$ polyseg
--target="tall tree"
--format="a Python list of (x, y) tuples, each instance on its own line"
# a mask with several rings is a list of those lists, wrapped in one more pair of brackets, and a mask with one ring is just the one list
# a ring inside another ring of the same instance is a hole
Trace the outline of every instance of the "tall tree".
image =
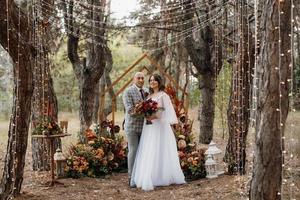
[[(52, 0), (44, 0), (46, 1), (36, 0), (34, 6), (34, 20), (43, 22), (43, 24), (35, 24), (34, 27), (35, 30), (33, 34), (34, 42), (37, 47), (37, 52), (36, 59), (34, 63), (34, 72), (33, 76), (34, 84), (34, 88), (32, 100), (32, 129), (34, 129), (37, 122), (41, 122), (43, 120), (49, 120), (46, 118), (51, 118), (54, 122), (58, 122), (58, 113), (57, 100), (55, 92), (53, 87), (53, 83), (50, 70), (50, 65), (49, 54), (51, 49), (50, 46), (55, 46), (50, 42), (53, 42), (53, 38), (50, 38), (51, 33), (51, 29), (49, 19), (52, 14), (49, 15), (49, 13), (55, 13), (54, 5)], [(31, 138), (32, 150), (32, 164), (33, 170), (41, 171), (50, 169), (50, 148), (48, 142), (41, 138)], [(55, 144), (55, 148), (60, 147), (61, 149), (61, 140), (56, 138)]]
[(291, 44), (289, 35), (291, 30), (290, 22), (291, 18), (291, 1), (266, 0), (261, 2), (262, 10), (260, 32), (261, 36), (260, 41), (260, 51), (258, 61), (259, 84), (258, 85), (258, 102), (256, 122), (256, 132), (255, 153), (253, 174), (250, 191), (250, 199), (278, 200), (282, 198), (281, 194), (283, 157), (284, 143), (283, 135), (289, 106), (288, 95), (289, 91), (290, 67), (291, 58), (290, 53)]
[(228, 172), (232, 174), (236, 173), (245, 174), (246, 154), (246, 142), (247, 138), (250, 114), (250, 97), (251, 77), (254, 61), (253, 40), (248, 19), (248, 6), (246, 0), (238, 0), (235, 4), (235, 12), (238, 16), (238, 27), (233, 27), (237, 29), (238, 43), (238, 51), (232, 69), (231, 94), (230, 94), (228, 110), (228, 120), (229, 136), (224, 159), (228, 166)]
[[(74, 1), (70, 0), (68, 6), (65, 4), (66, 28), (69, 30), (68, 35), (68, 57), (72, 64), (74, 71), (79, 83), (80, 95), (79, 99), (80, 103), (79, 113), (80, 117), (80, 129), (81, 133), (88, 128), (89, 128), (93, 121), (95, 98), (98, 93), (99, 86), (98, 85), (100, 79), (104, 71), (106, 62), (105, 59), (105, 43), (106, 45), (105, 37), (106, 19), (105, 12), (106, 0), (93, 1), (89, 1), (89, 4), (94, 5), (88, 10), (87, 17), (91, 35), (86, 36), (91, 40), (86, 40), (87, 45), (87, 57), (81, 60), (78, 51), (80, 35), (80, 29), (77, 25), (74, 10)], [(85, 142), (85, 138), (81, 136), (80, 138), (81, 142)]]
[[(113, 65), (113, 61), (112, 54), (110, 50), (111, 49), (106, 48), (105, 53), (106, 60), (106, 64), (104, 72), (99, 82), (99, 95), (97, 95), (95, 100), (94, 117), (94, 122), (96, 123), (100, 122), (100, 123), (106, 120), (108, 115), (112, 112), (112, 107), (110, 102), (107, 106), (105, 103), (105, 95), (107, 95), (105, 92), (106, 88), (107, 88), (112, 84), (110, 76), (110, 73), (112, 69)], [(113, 89), (114, 88), (109, 88), (108, 92), (109, 96), (110, 101), (111, 100), (115, 97), (115, 93)], [(114, 109), (117, 110), (117, 108)]]
[(14, 89), (13, 106), (8, 135), (8, 140), (6, 153), (4, 170), (1, 182), (0, 191), (1, 189), (0, 199), (5, 200), (11, 197), (17, 196), (20, 192), (23, 180), (24, 167), (25, 163), (25, 156), (27, 148), (28, 133), (31, 109), (31, 98), (33, 89), (32, 72), (32, 65), (31, 60), (34, 59), (35, 52), (30, 40), (31, 32), (31, 24), (29, 24), (30, 20), (28, 20), (26, 15), (20, 9), (20, 13), (16, 3), (12, 0), (0, 0), (0, 42), (2, 46), (6, 48), (14, 63)]
[[(188, 30), (188, 35), (185, 40), (185, 46), (192, 62), (195, 67), (197, 72), (193, 74), (198, 78), (199, 87), (201, 94), (200, 98), (199, 111), (200, 130), (199, 141), (206, 144), (210, 143), (213, 137), (213, 132), (215, 101), (214, 99), (216, 87), (216, 78), (222, 66), (221, 58), (222, 58), (221, 43), (216, 41), (216, 37), (214, 37), (220, 33), (214, 33), (219, 30), (213, 28), (212, 23), (209, 23), (211, 15), (209, 13), (216, 8), (215, 14), (221, 11), (219, 7), (211, 7), (210, 4), (216, 5), (215, 1), (211, 1), (209, 5), (205, 0), (199, 2), (203, 7), (196, 12), (199, 26), (200, 25), (204, 27), (197, 31), (197, 41), (195, 40), (192, 27), (193, 27), (193, 20), (195, 13), (190, 11), (195, 8), (197, 4), (192, 0), (188, 0), (183, 3), (185, 11), (186, 30)], [(204, 20), (199, 17), (201, 16), (205, 16)], [(201, 23), (206, 20), (205, 24)]]

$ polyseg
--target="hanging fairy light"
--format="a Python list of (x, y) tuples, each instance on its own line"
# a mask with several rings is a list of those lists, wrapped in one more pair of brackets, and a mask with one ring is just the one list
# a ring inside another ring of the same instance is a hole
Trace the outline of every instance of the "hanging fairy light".
[[(249, 128), (248, 132), (253, 131), (254, 123), (255, 116), (253, 116), (254, 111), (253, 110), (253, 106), (254, 94), (253, 96), (254, 90), (254, 82), (256, 82), (255, 77), (253, 77), (252, 71), (256, 71), (254, 70), (256, 69), (252, 70), (252, 65), (255, 69), (255, 61), (251, 64), (251, 55), (252, 57), (253, 55), (256, 60), (256, 54), (252, 55), (250, 51), (252, 51), (250, 47), (251, 47), (252, 41), (254, 41), (252, 37), (252, 32), (250, 29), (250, 17), (251, 11), (249, 5), (249, 0), (246, 1), (247, 7), (246, 15), (247, 17), (247, 33), (248, 31), (247, 38), (247, 42), (248, 46), (247, 47), (248, 67), (248, 71), (247, 73), (249, 81), (248, 83), (250, 91), (249, 97), (248, 102), (249, 100), (249, 124), (248, 128)], [(247, 184), (251, 181), (253, 166), (253, 158), (254, 154), (253, 151), (249, 151), (248, 156), (250, 161), (248, 164), (248, 176), (246, 176), (246, 181), (245, 186), (246, 184), (245, 190), (245, 194), (246, 192), (247, 194), (250, 189), (250, 184)], [(258, 7), (256, 6), (254, 1), (254, 5), (252, 12), (255, 14), (256, 11), (254, 10)], [(253, 144), (251, 140), (249, 143), (249, 148), (252, 148)], [(255, 21), (254, 26), (258, 25), (257, 24), (256, 20), (257, 20), (255, 16)], [(255, 47), (254, 45), (255, 49), (256, 51), (256, 45)], [(256, 31), (256, 26), (255, 29)]]
[[(293, 163), (295, 159), (294, 158), (294, 152), (293, 150), (296, 146), (294, 137), (295, 135), (295, 125), (292, 119), (290, 119), (289, 124), (290, 133), (289, 138), (287, 141), (287, 152), (284, 152), (285, 156), (285, 160), (286, 166), (285, 175), (286, 173), (288, 177), (284, 180), (287, 180), (285, 186), (287, 188), (288, 192), (288, 198), (292, 199), (296, 199), (295, 194), (295, 181), (293, 175), (293, 167), (294, 169)], [(289, 34), (291, 46), (289, 51), (288, 49), (288, 53), (290, 53), (290, 57), (291, 61), (289, 65), (290, 74), (290, 78), (287, 81), (290, 87), (289, 88), (289, 102), (290, 100), (289, 107), (289, 114), (293, 119), (296, 109), (295, 111), (294, 104), (294, 83), (293, 79), (294, 75), (294, 10), (295, 6), (293, 0), (291, 0), (291, 33)]]
[[(284, 122), (288, 123), (286, 120), (285, 111), (285, 107), (282, 107), (282, 102), (286, 101), (286, 99), (283, 99), (283, 94), (285, 94), (285, 90), (281, 88), (287, 88), (288, 96), (290, 102), (288, 108), (291, 117), (293, 114), (291, 111), (293, 111), (293, 58), (293, 21), (294, 23), (293, 16), (293, 11), (294, 5), (292, 0), (291, 3), (291, 9), (290, 7), (291, 18), (290, 22), (291, 32), (289, 35), (290, 39), (290, 47), (286, 50), (283, 45), (282, 36), (282, 26), (281, 17), (286, 14), (283, 10), (282, 3), (283, 5), (284, 1), (279, 1), (277, 5), (278, 5), (278, 27), (275, 29), (278, 30), (278, 66), (279, 67), (275, 68), (278, 72), (279, 81), (278, 85), (279, 95), (279, 102), (277, 110), (279, 113), (279, 127), (281, 140), (280, 141), (280, 146), (282, 154), (281, 157), (281, 161), (282, 165), (281, 170), (282, 182), (280, 190), (277, 194), (283, 198), (288, 194), (287, 191), (291, 192), (291, 188), (294, 184), (292, 179), (286, 175), (291, 171), (290, 160), (293, 158), (289, 158), (288, 154), (292, 155), (292, 149), (288, 147), (290, 146), (288, 138), (288, 134), (286, 137), (284, 134)], [(282, 60), (286, 59), (288, 56), (291, 60), (287, 68), (282, 65)], [(290, 131), (293, 132), (293, 123), (291, 119), (291, 127)], [(289, 74), (285, 74), (286, 70), (291, 72)], [(283, 70), (284, 74), (281, 74)], [(293, 134), (290, 136), (293, 137)], [(286, 86), (288, 83), (288, 87)]]
[(282, 0), (279, 0), (278, 7), (278, 27), (274, 28), (279, 30), (278, 31), (278, 67), (274, 67), (276, 68), (274, 69), (278, 71), (278, 81), (279, 99), (277, 111), (279, 112), (279, 129), (281, 138), (280, 142), (280, 146), (282, 154), (281, 163), (282, 163), (281, 174), (283, 180), (281, 186), (280, 191), (276, 194), (279, 194), (277, 195), (283, 197), (283, 185), (285, 184), (286, 180), (284, 177), (285, 164), (284, 159), (285, 158), (284, 151), (285, 136), (283, 135), (282, 122), (282, 109), (281, 105), (282, 101), (281, 96), (282, 98), (281, 84), (282, 80), (281, 75), (281, 58), (283, 55), (281, 48), (281, 14), (282, 14), (281, 10), (281, 6)]

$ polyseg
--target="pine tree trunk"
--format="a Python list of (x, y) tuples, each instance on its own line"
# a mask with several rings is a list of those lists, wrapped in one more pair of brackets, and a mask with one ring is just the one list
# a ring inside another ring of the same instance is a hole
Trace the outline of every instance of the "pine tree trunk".
[(63, 5), (66, 18), (66, 26), (70, 28), (71, 33), (78, 33), (77, 35), (71, 34), (68, 35), (68, 57), (71, 62), (77, 79), (78, 79), (80, 92), (79, 100), (80, 100), (79, 112), (80, 122), (80, 142), (85, 143), (86, 139), (83, 133), (86, 129), (90, 127), (93, 121), (94, 108), (95, 102), (95, 96), (99, 94), (98, 89), (98, 84), (101, 77), (104, 71), (106, 62), (105, 59), (105, 41), (103, 38), (105, 35), (105, 28), (104, 30), (105, 23), (101, 23), (105, 21), (104, 11), (104, 7), (106, 3), (106, 0), (99, 1), (91, 1), (90, 3), (94, 5), (93, 9), (87, 16), (90, 20), (98, 21), (91, 25), (91, 27), (96, 26), (98, 27), (103, 26), (102, 29), (96, 28), (92, 28), (93, 38), (94, 43), (87, 43), (87, 58), (81, 61), (78, 54), (79, 39), (79, 28), (76, 27), (75, 21), (73, 17), (74, 1), (70, 1), (68, 4), (68, 10), (67, 8), (67, 4)]
[[(198, 118), (199, 116), (200, 123), (200, 129), (199, 142), (207, 144), (210, 143), (213, 137), (213, 131), (215, 103), (214, 97), (215, 93), (215, 82), (220, 70), (222, 66), (221, 57), (222, 59), (222, 47), (220, 41), (216, 41), (215, 35), (215, 31), (209, 23), (203, 29), (199, 30), (198, 41), (193, 38), (194, 34), (193, 35), (192, 30), (188, 31), (188, 37), (185, 38), (185, 47), (191, 60), (197, 71), (196, 76), (198, 80), (201, 93)], [(194, 4), (191, 4), (192, 0), (188, 0), (184, 2), (184, 9), (186, 9), (185, 20), (189, 21), (186, 23), (185, 28), (189, 29), (194, 26), (192, 20), (195, 14), (190, 12), (187, 10), (193, 9)], [(196, 14), (204, 16), (208, 20), (210, 16), (209, 15), (210, 9), (219, 9), (217, 8), (212, 8), (208, 5), (204, 5), (202, 9)], [(198, 18), (198, 22), (200, 25), (203, 19)], [(201, 1), (202, 4), (205, 1)]]
[(198, 117), (199, 115), (200, 129), (199, 142), (203, 143), (204, 144), (209, 144), (211, 141), (213, 137), (213, 127), (214, 119), (215, 111), (214, 113), (215, 103), (215, 77), (213, 74), (207, 73), (209, 74), (201, 75), (201, 78), (199, 82), (199, 87), (201, 95), (200, 97), (199, 112)]
[[(58, 113), (57, 100), (55, 92), (54, 93), (53, 83), (49, 67), (51, 67), (45, 63), (45, 66), (39, 66), (37, 67), (44, 68), (47, 72), (42, 73), (46, 83), (45, 86), (40, 85), (41, 80), (41, 76), (36, 76), (37, 73), (34, 74), (34, 88), (32, 104), (32, 130), (34, 127), (34, 122), (40, 120), (44, 117), (49, 117), (53, 119), (58, 124)], [(32, 150), (32, 166), (34, 171), (46, 171), (50, 170), (50, 150), (49, 143), (45, 139), (41, 138), (31, 138)], [(54, 141), (54, 149), (60, 148), (62, 150), (61, 140), (59, 138)], [(39, 95), (44, 95), (44, 98)], [(46, 111), (46, 113), (43, 112)]]
[[(251, 78), (250, 74), (253, 67), (253, 50), (252, 39), (250, 32), (249, 33), (250, 35), (248, 35), (248, 28), (247, 16), (245, 16), (246, 10), (247, 8), (243, 5), (246, 5), (246, 0), (241, 0), (236, 2), (236, 7), (239, 14), (238, 22), (239, 26), (238, 28), (239, 42), (238, 50), (235, 63), (233, 64), (232, 71), (231, 91), (227, 115), (228, 119), (229, 136), (224, 159), (228, 166), (228, 172), (231, 174), (245, 174), (246, 156), (246, 143), (248, 132), (249, 121), (250, 113), (250, 103), (249, 99), (250, 95)], [(250, 40), (250, 44), (248, 44), (248, 36)]]
[[(112, 84), (110, 76), (110, 71), (112, 70), (113, 64), (113, 60), (111, 51), (109, 48), (105, 48), (106, 65), (105, 68), (104, 72), (100, 80), (99, 93), (100, 98), (99, 99), (99, 106), (97, 110), (97, 115), (95, 116), (99, 117), (98, 121), (96, 122), (100, 123), (105, 120), (106, 120), (108, 115), (112, 112), (112, 107), (110, 102), (106, 106), (105, 102), (107, 102), (107, 98), (109, 98), (108, 101), (109, 102), (115, 97), (115, 93), (112, 87), (108, 90), (108, 94), (104, 94), (105, 88), (107, 88)], [(105, 95), (105, 98), (102, 98), (102, 95)]]
[(18, 21), (18, 10), (13, 0), (8, 0), (8, 13), (9, 18), (7, 26), (6, 16), (6, 1), (0, 1), (0, 42), (2, 46), (6, 48), (14, 63), (14, 93), (12, 114), (10, 120), (10, 126), (8, 134), (8, 141), (6, 153), (4, 169), (0, 187), (1, 192), (0, 197), (1, 200), (5, 200), (11, 197), (17, 196), (20, 192), (23, 180), (23, 176), (27, 146), (28, 133), (31, 107), (31, 98), (33, 89), (32, 76), (32, 68), (31, 61), (34, 56), (34, 50), (30, 44), (30, 26), (26, 17), (22, 12), (20, 16), (20, 34), (24, 42), (20, 42), (17, 31), (10, 31), (7, 35), (7, 27), (11, 30), (19, 30)]
[(95, 102), (95, 98), (97, 94), (98, 96), (98, 82), (94, 80), (87, 74), (87, 75), (82, 77), (82, 83), (83, 83), (80, 87), (80, 98), (79, 96), (80, 104), (79, 110), (80, 122), (80, 129), (81, 133), (90, 127), (93, 121), (94, 110)]
[[(266, 0), (262, 3), (263, 7), (261, 19), (261, 27), (260, 52), (258, 60), (259, 79), (258, 98), (258, 105), (256, 123), (256, 132), (255, 153), (253, 174), (250, 191), (250, 199), (257, 200), (257, 199), (268, 200), (277, 200), (282, 199), (282, 172), (284, 143), (283, 136), (289, 104), (288, 100), (290, 72), (289, 65), (291, 61), (290, 48), (290, 39), (289, 35), (291, 30), (290, 24), (291, 10), (291, 1)], [(279, 5), (283, 14), (280, 15), (280, 26), (279, 23)]]
[[(37, 60), (34, 67), (35, 71), (33, 75), (34, 85), (34, 89), (32, 101), (32, 130), (35, 128), (36, 122), (50, 118), (57, 123), (58, 121), (58, 113), (57, 100), (55, 92), (53, 87), (53, 83), (50, 70), (50, 61), (48, 56), (50, 48), (49, 42), (50, 38), (48, 33), (51, 32), (50, 27), (46, 27), (42, 28), (36, 24), (34, 27), (36, 35), (32, 38), (35, 38), (35, 43), (38, 48), (41, 48), (37, 52)], [(34, 171), (46, 171), (50, 170), (50, 151), (49, 142), (42, 138), (31, 138), (32, 150), (32, 166)], [(46, 10), (42, 9), (34, 12), (34, 18), (42, 17), (42, 20), (48, 21), (50, 16), (46, 14)], [(53, 1), (49, 0), (44, 1), (38, 1), (37, 3), (43, 8), (47, 7), (49, 9), (53, 9)], [(58, 137), (54, 143), (54, 148), (56, 149), (59, 147), (61, 150), (61, 141)]]

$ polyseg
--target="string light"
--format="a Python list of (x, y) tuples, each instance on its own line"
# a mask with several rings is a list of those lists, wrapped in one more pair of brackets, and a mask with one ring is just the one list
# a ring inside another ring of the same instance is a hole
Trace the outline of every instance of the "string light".
[(278, 83), (279, 98), (278, 102), (279, 120), (279, 129), (281, 138), (280, 142), (280, 146), (282, 155), (281, 161), (282, 163), (281, 174), (283, 181), (282, 185), (281, 183), (281, 189), (280, 194), (282, 197), (283, 191), (283, 184), (285, 179), (284, 178), (285, 163), (284, 160), (285, 160), (284, 149), (285, 137), (284, 135), (282, 125), (283, 127), (282, 118), (282, 100), (281, 96), (282, 94), (281, 85), (282, 79), (281, 72), (282, 68), (281, 61), (281, 57), (285, 55), (282, 53), (281, 46), (282, 45), (281, 40), (281, 13), (282, 15), (281, 8), (281, 3), (284, 1), (280, 0), (278, 4), (278, 47), (278, 80), (279, 78)]
[[(107, 29), (111, 30), (116, 29), (125, 29), (132, 28), (136, 29), (140, 27), (143, 28), (153, 28), (157, 29), (162, 28), (167, 28), (178, 27), (183, 25), (190, 22), (188, 21), (190, 20), (183, 21), (181, 20), (182, 16), (182, 13), (181, 16), (177, 16), (172, 18), (164, 18), (165, 21), (169, 21), (174, 19), (179, 18), (180, 22), (175, 22), (170, 23), (170, 22), (162, 27), (150, 27), (145, 26), (143, 25), (147, 25), (143, 23), (132, 26), (119, 26), (116, 28), (110, 27), (106, 25), (105, 27), (101, 26), (99, 27), (95, 26), (96, 29), (101, 30)], [(85, 19), (82, 19), (77, 16), (76, 19), (78, 19), (82, 21), (87, 21), (91, 23), (80, 23), (77, 25), (87, 27), (91, 27), (93, 26), (89, 24), (93, 24), (97, 23), (98, 24), (104, 23), (106, 22), (97, 21), (89, 19), (83, 18)], [(48, 10), (50, 9), (45, 9), (41, 7), (38, 8), (40, 9), (44, 9), (43, 13), (44, 12), (46, 12), (49, 18), (54, 16), (57, 13), (50, 11)], [(152, 24), (156, 21), (154, 20), (150, 20), (152, 21), (146, 24)], [(64, 22), (59, 18), (56, 19), (60, 20), (60, 24)], [(72, 18), (66, 17), (65, 18), (70, 20)], [(55, 22), (52, 22), (52, 26), (55, 25)], [(84, 33), (92, 34), (93, 36), (93, 33), (87, 32)], [(101, 37), (102, 36), (94, 35), (97, 37)], [(69, 16), (68, 12), (67, 14), (66, 12), (67, 16)], [(200, 17), (205, 17), (205, 15), (204, 15)], [(195, 19), (191, 19), (192, 22)], [(214, 10), (213, 12), (214, 12), (218, 13)]]
[[(89, 42), (90, 42), (90, 39), (85, 39)], [(67, 29), (66, 31), (68, 33), (70, 33)], [(102, 46), (104, 45), (102, 44), (97, 44)], [(72, 34), (74, 35), (74, 33), (71, 33)], [(80, 36), (78, 35), (77, 35), (78, 37)]]
[[(69, 34), (72, 34), (76, 36), (76, 35), (68, 30), (65, 31)], [(90, 40), (92, 39), (86, 38), (86, 41), (89, 42), (94, 42)], [(97, 45), (105, 46), (104, 45), (106, 44), (101, 43), (97, 43)], [(96, 35), (96, 37), (99, 37), (99, 35)], [(34, 7), (38, 8), (38, 4), (37, 6)], [(79, 35), (77, 35), (78, 36), (79, 38)], [(176, 38), (171, 38), (174, 39)], [(152, 49), (151, 51), (153, 51)], [(44, 8), (44, 10), (45, 10), (45, 9)], [(153, 43), (154, 43), (154, 42), (153, 41)], [(144, 44), (145, 46), (145, 43)]]
[[(208, 21), (203, 24), (204, 25), (197, 25), (196, 27), (192, 27), (187, 30), (183, 31), (186, 32), (180, 36), (177, 35), (175, 36), (171, 39), (169, 40), (173, 40), (175, 38), (180, 38), (176, 40), (174, 41), (176, 42), (171, 42), (170, 44), (166, 44), (160, 47), (156, 48), (149, 49), (148, 52), (154, 52), (168, 46), (176, 44), (183, 41), (188, 37), (189, 37), (198, 31), (202, 30), (203, 28), (207, 27), (208, 23), (207, 22), (209, 21), (213, 21), (216, 18), (221, 15), (221, 11), (219, 14), (218, 12), (218, 15), (213, 18), (208, 19)], [(145, 44), (144, 42), (143, 44)], [(152, 42), (151, 44), (153, 44)]]
[[(291, 62), (289, 65), (290, 75), (290, 79), (287, 80), (290, 87), (289, 88), (289, 102), (290, 100), (289, 107), (289, 114), (293, 119), (295, 110), (294, 107), (294, 95), (293, 97), (294, 91), (294, 80), (293, 82), (294, 74), (294, 6), (294, 2), (295, 1), (291, 0), (291, 29), (291, 33), (289, 34), (291, 47), (288, 51), (289, 54), (290, 52), (290, 58)], [(292, 138), (287, 142), (288, 146), (288, 152), (285, 152), (285, 154), (291, 153), (288, 155), (286, 155), (285, 160), (286, 158), (287, 167), (286, 172), (288, 176), (290, 176), (287, 182), (286, 186), (288, 190), (290, 199), (295, 199), (294, 188), (295, 185), (294, 180), (292, 169), (292, 164), (291, 164), (294, 158), (293, 153), (293, 143), (295, 132), (294, 124), (293, 120), (290, 119), (290, 123), (289, 121), (290, 127), (290, 136), (288, 137)]]
[(254, 32), (254, 43), (255, 47), (254, 60), (254, 66), (253, 79), (252, 98), (252, 107), (250, 116), (252, 116), (252, 126), (255, 126), (256, 118), (257, 107), (258, 91), (258, 70), (257, 72), (258, 61), (259, 53), (258, 55), (259, 50), (259, 46), (258, 31), (259, 24), (258, 7), (258, 0), (254, 0), (254, 15), (255, 19)]
[[(169, 22), (177, 18), (180, 21), (176, 23), (182, 23), (182, 19), (181, 19), (184, 15), (186, 13), (175, 13), (175, 16), (161, 19), (149, 19), (150, 22), (146, 23), (140, 23), (136, 25), (130, 26), (120, 26), (119, 24), (118, 28), (134, 28), (143, 25), (158, 23), (165, 22), (171, 23)], [(83, 19), (78, 17), (81, 15), (83, 15), (84, 12), (88, 12), (90, 11), (86, 11), (85, 9), (78, 11), (75, 9), (73, 12), (73, 14), (77, 14), (79, 16), (75, 17), (80, 20), (87, 21), (91, 23), (93, 23), (95, 22), (99, 24), (104, 24), (110, 26), (115, 26), (113, 24), (109, 25), (107, 22), (90, 19), (85, 18)], [(39, 9), (43, 10), (43, 12), (47, 12), (52, 14), (49, 15), (53, 15), (53, 18), (56, 13), (54, 11), (47, 9), (48, 6), (48, 9), (50, 4), (50, 8), (52, 7), (50, 3), (44, 2), (43, 6), (39, 6)], [(198, 5), (195, 7), (191, 9), (186, 9), (190, 12), (188, 13), (194, 13), (196, 10), (201, 8), (204, 4), (203, 2), (203, 5)], [(92, 12), (96, 14), (103, 14), (103, 12), (98, 12), (94, 10), (91, 11)], [(69, 19), (68, 17), (70, 17), (68, 13), (65, 14), (67, 14), (67, 19)], [(76, 4), (75, 3), (73, 7), (75, 8)], [(209, 0), (212, 2), (214, 2), (214, 0)], [(123, 21), (119, 23), (123, 23), (125, 21)], [(159, 11), (162, 12), (163, 12), (163, 10)]]

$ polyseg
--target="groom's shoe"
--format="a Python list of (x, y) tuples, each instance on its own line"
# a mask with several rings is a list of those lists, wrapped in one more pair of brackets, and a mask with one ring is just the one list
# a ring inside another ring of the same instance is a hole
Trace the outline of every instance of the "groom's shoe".
[(136, 188), (136, 186), (133, 182), (131, 185), (131, 178), (129, 178), (128, 181), (129, 187), (132, 188)]

